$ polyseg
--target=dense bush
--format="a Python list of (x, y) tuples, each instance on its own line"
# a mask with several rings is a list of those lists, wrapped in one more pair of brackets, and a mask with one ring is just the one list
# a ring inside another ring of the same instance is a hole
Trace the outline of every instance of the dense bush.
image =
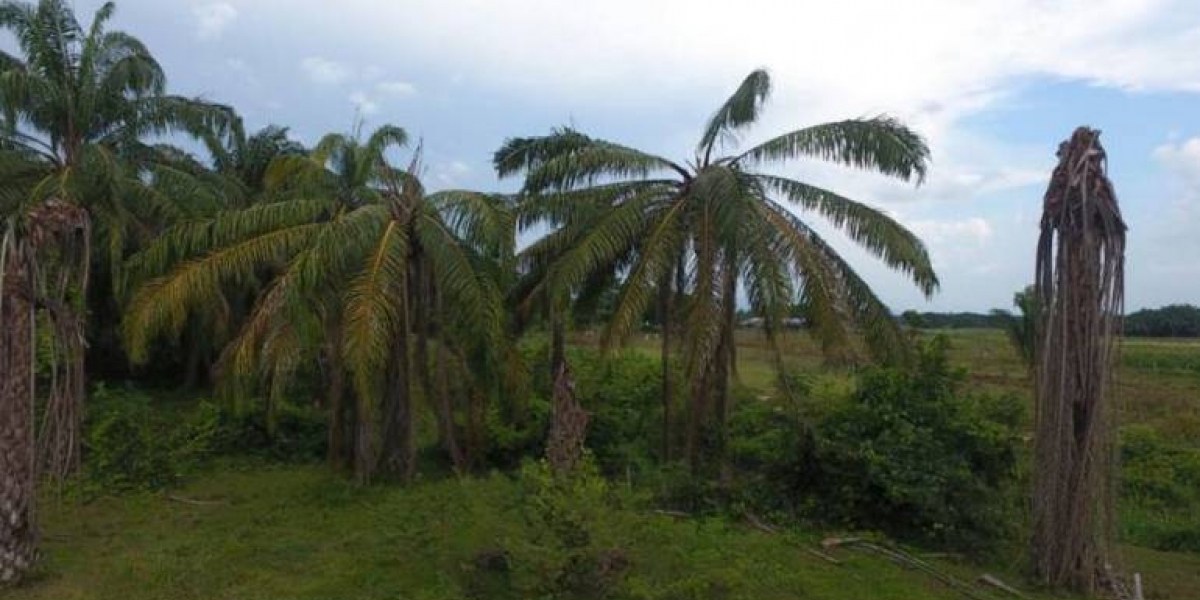
[(251, 399), (237, 410), (225, 409), (221, 410), (221, 423), (224, 430), (222, 453), (248, 455), (288, 462), (309, 462), (321, 459), (325, 455), (327, 440), (326, 411), (314, 406), (299, 406), (287, 403), (281, 403), (269, 409), (262, 399)]
[(277, 409), (273, 431), (268, 436), (262, 406), (236, 414), (211, 401), (152, 396), (144, 390), (112, 387), (99, 383), (91, 393), (84, 435), (84, 487), (90, 494), (169, 487), (201, 469), (215, 456), (238, 454), (288, 461), (309, 461), (323, 456), (325, 442), (324, 419), (318, 410), (284, 406)]
[(963, 392), (964, 373), (950, 368), (946, 357), (947, 341), (941, 336), (918, 342), (918, 360), (911, 369), (870, 368), (863, 372), (852, 398), (815, 426), (814, 470), (808, 470), (811, 499), (822, 515), (850, 526), (875, 529), (903, 537), (942, 544), (970, 546), (1005, 537), (1014, 523), (1011, 485), (1016, 475), (1021, 405), (1016, 399)]
[(469, 598), (481, 600), (499, 600), (531, 597), (594, 600), (626, 596), (621, 593), (630, 565), (629, 557), (622, 548), (605, 546), (596, 534), (608, 524), (603, 523), (621, 503), (619, 495), (599, 473), (591, 456), (585, 456), (574, 473), (554, 475), (545, 460), (525, 461), (515, 476), (521, 517), (526, 522), (521, 535), (508, 539), (505, 547), (492, 546), (479, 549), (465, 572), (464, 591)]
[[(606, 355), (597, 350), (586, 348), (569, 348), (566, 357), (574, 374), (577, 399), (590, 416), (586, 443), (603, 473), (610, 475), (645, 472), (655, 468), (661, 442), (661, 362), (634, 351), (619, 351)], [(538, 458), (543, 450), (551, 405), (547, 396), (550, 389), (548, 348), (543, 343), (526, 347), (526, 360), (535, 376), (533, 384), (536, 396), (526, 402), (527, 421), (520, 429), (503, 423), (498, 419), (488, 427), (500, 465), (518, 462), (520, 457)]]
[(88, 419), (84, 439), (84, 484), (90, 492), (113, 492), (137, 489), (157, 489), (175, 484), (179, 479), (198, 470), (225, 442), (220, 410), (213, 404), (202, 402), (189, 411), (169, 411), (157, 406), (149, 395), (135, 390), (119, 390), (98, 384), (91, 396)]

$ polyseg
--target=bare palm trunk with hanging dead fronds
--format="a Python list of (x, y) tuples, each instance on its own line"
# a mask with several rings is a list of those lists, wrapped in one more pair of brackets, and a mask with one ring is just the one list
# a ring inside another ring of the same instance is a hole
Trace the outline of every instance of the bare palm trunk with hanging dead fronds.
[(35, 456), (33, 416), (34, 382), (34, 360), (33, 269), (28, 247), (8, 231), (0, 239), (0, 585), (16, 582), (31, 568), (36, 557), (36, 530), (34, 518), (35, 484)]
[(34, 254), (36, 296), (47, 317), (52, 333), (49, 387), (37, 444), (40, 472), (61, 480), (75, 473), (80, 465), (85, 388), (86, 316), (85, 310), (90, 266), (90, 218), (85, 210), (75, 205), (51, 199), (33, 209), (28, 216), (30, 246)]
[(1123, 308), (1125, 228), (1111, 183), (1106, 176), (1106, 156), (1095, 129), (1080, 128), (1060, 147), (1058, 164), (1045, 197), (1036, 264), (1035, 292), (1040, 308), (1036, 362), (1036, 435), (1033, 510), (1033, 545), (1035, 568), (1043, 583), (1084, 593), (1096, 593), (1107, 573), (1113, 526), (1114, 430), (1108, 396), (1113, 361)]

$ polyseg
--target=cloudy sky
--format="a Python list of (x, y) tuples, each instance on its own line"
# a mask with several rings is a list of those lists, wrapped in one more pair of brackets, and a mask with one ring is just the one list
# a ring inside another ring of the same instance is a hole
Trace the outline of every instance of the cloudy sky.
[[(773, 75), (774, 95), (762, 124), (746, 136), (745, 143), (819, 121), (887, 113), (901, 118), (927, 136), (934, 153), (932, 174), (921, 188), (831, 166), (800, 162), (784, 170), (883, 208), (921, 235), (931, 249), (944, 286), (931, 301), (841, 240), (849, 257), (897, 310), (979, 310), (1008, 305), (1013, 292), (1030, 280), (1040, 201), (1057, 145), (1079, 124), (1101, 128), (1113, 178), (1130, 228), (1127, 299), (1130, 308), (1200, 300), (1200, 3), (1195, 0), (839, 0), (835, 2), (654, 0), (119, 0), (114, 26), (141, 36), (166, 67), (173, 91), (232, 103), (253, 126), (286, 124), (309, 144), (326, 132), (349, 130), (358, 113), (370, 127), (387, 121), (424, 138), (431, 185), (509, 191), (516, 182), (498, 181), (489, 169), (491, 152), (508, 136), (540, 134), (565, 123), (604, 138), (683, 158), (691, 152), (705, 120), (751, 69), (765, 66)], [(75, 0), (85, 19), (100, 2)]]

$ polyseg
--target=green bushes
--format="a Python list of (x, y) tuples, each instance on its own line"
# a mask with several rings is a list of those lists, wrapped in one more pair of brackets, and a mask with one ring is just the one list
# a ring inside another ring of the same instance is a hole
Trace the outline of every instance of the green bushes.
[(113, 492), (140, 489), (158, 489), (175, 484), (183, 477), (196, 471), (223, 443), (224, 430), (219, 409), (210, 403), (201, 403), (189, 412), (176, 414), (154, 406), (152, 398), (141, 392), (126, 390), (119, 391), (99, 384), (92, 393), (84, 442), (85, 461), (83, 483), (89, 492)]
[(555, 475), (544, 460), (526, 461), (515, 475), (516, 505), (522, 524), (519, 535), (507, 537), (503, 545), (478, 548), (464, 571), (462, 587), (468, 599), (497, 600), (527, 598), (553, 598), (591, 600), (628, 596), (622, 593), (631, 562), (625, 550), (603, 543), (601, 533), (610, 533), (612, 512), (623, 504), (619, 495), (599, 473), (591, 456), (586, 456), (574, 474)]
[(84, 435), (83, 488), (89, 494), (162, 489), (176, 484), (182, 479), (203, 469), (214, 456), (232, 454), (256, 456), (285, 462), (303, 462), (320, 458), (325, 450), (325, 421), (318, 410), (284, 406), (278, 410), (273, 435), (267, 435), (262, 408), (236, 414), (210, 401), (172, 398), (156, 398), (141, 390), (113, 388), (99, 383), (90, 395), (87, 421)]
[(1121, 528), (1125, 541), (1164, 550), (1200, 552), (1200, 450), (1170, 442), (1147, 426), (1136, 425), (1124, 428), (1121, 433)]
[[(591, 416), (587, 436), (587, 445), (602, 472), (609, 475), (650, 472), (656, 468), (661, 440), (661, 365), (658, 361), (633, 351), (616, 352), (606, 357), (596, 350), (584, 348), (569, 348), (566, 354), (575, 380), (576, 396)], [(528, 412), (526, 425), (519, 430), (498, 422), (489, 425), (490, 432), (505, 464), (513, 464), (517, 449), (523, 450), (525, 457), (538, 458), (543, 451), (551, 402), (544, 396), (550, 387), (549, 378), (548, 349), (543, 343), (526, 347), (526, 360), (535, 376), (534, 387), (539, 395), (525, 403)]]
[(872, 368), (864, 372), (851, 399), (816, 426), (814, 499), (823, 514), (852, 526), (881, 530), (902, 537), (944, 544), (973, 546), (1006, 537), (1016, 523), (1011, 485), (1016, 476), (1021, 405), (1016, 399), (963, 393), (964, 374), (948, 367), (945, 337), (919, 342), (917, 365), (911, 370)]

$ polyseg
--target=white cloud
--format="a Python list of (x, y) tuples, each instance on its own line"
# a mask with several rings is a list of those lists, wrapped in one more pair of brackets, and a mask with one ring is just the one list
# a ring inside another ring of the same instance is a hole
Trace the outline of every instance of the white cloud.
[(336, 85), (351, 79), (352, 73), (350, 68), (338, 62), (316, 56), (304, 58), (301, 62), (301, 67), (312, 82), (323, 85)]
[(214, 2), (193, 6), (192, 12), (197, 21), (196, 36), (202, 40), (212, 40), (220, 38), (229, 24), (237, 18), (238, 12), (236, 8), (225, 2)]
[(993, 229), (986, 219), (979, 217), (971, 217), (960, 220), (922, 220), (914, 221), (908, 224), (909, 228), (919, 235), (926, 243), (932, 246), (967, 243), (977, 246), (983, 246), (993, 237)]
[(379, 103), (362, 91), (354, 91), (349, 98), (351, 103), (355, 106), (357, 111), (363, 116), (370, 116), (378, 113), (380, 109)]
[(376, 89), (382, 93), (397, 97), (405, 97), (414, 95), (417, 92), (415, 86), (410, 83), (399, 81), (388, 81), (377, 84)]
[(449, 187), (457, 186), (463, 184), (463, 178), (471, 174), (473, 170), (468, 164), (460, 160), (453, 160), (447, 163), (440, 164), (435, 171), (435, 178), (442, 186)]
[[(1153, 157), (1163, 166), (1173, 173), (1179, 176), (1193, 188), (1200, 188), (1200, 137), (1194, 137), (1179, 143), (1170, 143), (1159, 146), (1153, 151)], [(1192, 189), (1193, 195), (1200, 195), (1200, 189)]]

